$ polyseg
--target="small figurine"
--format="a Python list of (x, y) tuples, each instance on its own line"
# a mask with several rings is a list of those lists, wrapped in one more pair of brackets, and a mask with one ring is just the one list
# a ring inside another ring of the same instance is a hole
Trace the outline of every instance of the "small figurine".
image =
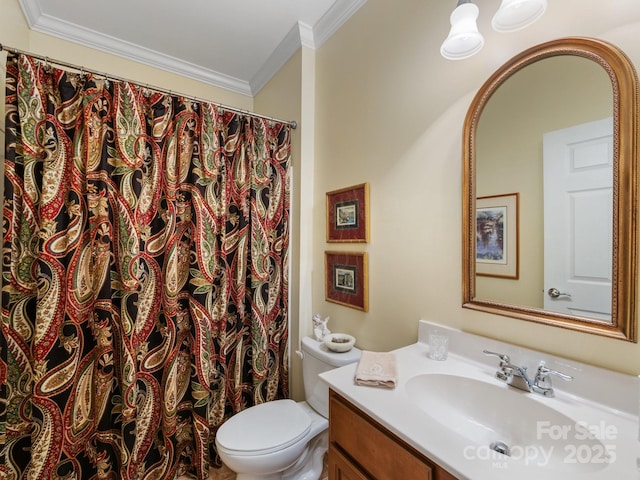
[(322, 341), (325, 336), (331, 333), (327, 326), (328, 320), (329, 322), (330, 317), (326, 317), (323, 321), (319, 313), (315, 313), (312, 318), (313, 324), (313, 330), (315, 338), (318, 342)]

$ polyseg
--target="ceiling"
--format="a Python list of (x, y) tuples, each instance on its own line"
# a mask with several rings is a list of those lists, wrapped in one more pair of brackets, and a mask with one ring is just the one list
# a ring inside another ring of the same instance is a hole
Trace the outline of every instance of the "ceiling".
[(95, 0), (18, 0), (31, 29), (172, 72), (235, 92), (251, 96), (255, 95), (302, 45), (314, 49), (322, 45), (367, 0), (179, 0), (111, 0), (107, 2)]

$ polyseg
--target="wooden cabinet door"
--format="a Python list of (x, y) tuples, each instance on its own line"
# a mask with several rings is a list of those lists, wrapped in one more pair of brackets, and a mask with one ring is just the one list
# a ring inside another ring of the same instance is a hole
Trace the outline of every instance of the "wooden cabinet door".
[(333, 391), (330, 392), (330, 413), (329, 440), (332, 448), (329, 453), (329, 458), (331, 462), (332, 453), (338, 450), (344, 455), (351, 465), (356, 465), (361, 476), (352, 478), (363, 479), (386, 480), (434, 480), (434, 466), (412, 448), (397, 438), (390, 432)]
[(331, 445), (329, 447), (328, 465), (329, 471), (329, 480), (371, 480), (370, 478), (362, 473), (343, 456), (341, 452)]

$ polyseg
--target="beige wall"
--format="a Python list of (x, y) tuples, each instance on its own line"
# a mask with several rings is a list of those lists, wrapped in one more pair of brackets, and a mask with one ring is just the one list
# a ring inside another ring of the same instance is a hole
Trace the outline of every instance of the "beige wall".
[[(640, 63), (640, 3), (627, 0), (613, 0), (605, 5), (595, 0), (566, 0), (550, 3), (544, 18), (520, 33), (500, 34), (490, 31), (490, 19), (499, 2), (480, 1), (479, 27), (486, 39), (484, 50), (466, 61), (446, 61), (439, 56), (439, 46), (449, 30), (448, 18), (456, 2), (442, 2), (370, 0), (317, 52), (316, 164), (314, 194), (314, 238), (313, 309), (331, 316), (330, 329), (355, 335), (361, 348), (385, 351), (416, 341), (418, 319), (427, 319), (513, 343), (633, 374), (640, 374), (640, 345), (633, 344), (461, 308), (461, 133), (466, 110), (476, 91), (495, 69), (519, 51), (546, 40), (571, 35), (593, 36), (611, 41), (625, 50), (637, 67)], [(370, 306), (368, 314), (324, 301), (323, 251), (337, 248), (324, 242), (324, 192), (369, 181), (371, 194), (371, 242), (366, 245), (342, 245), (343, 250), (368, 251)]]

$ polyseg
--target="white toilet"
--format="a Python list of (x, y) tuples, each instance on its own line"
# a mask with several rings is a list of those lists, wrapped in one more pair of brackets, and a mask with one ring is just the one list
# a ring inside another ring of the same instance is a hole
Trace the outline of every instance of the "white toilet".
[(233, 416), (220, 427), (215, 440), (218, 452), (223, 463), (237, 474), (237, 480), (318, 480), (322, 472), (324, 455), (328, 447), (328, 387), (318, 376), (321, 372), (359, 361), (361, 351), (355, 348), (343, 353), (331, 352), (323, 343), (305, 336), (302, 340), (304, 386), (306, 401), (297, 403), (290, 399), (276, 400), (251, 407)]

